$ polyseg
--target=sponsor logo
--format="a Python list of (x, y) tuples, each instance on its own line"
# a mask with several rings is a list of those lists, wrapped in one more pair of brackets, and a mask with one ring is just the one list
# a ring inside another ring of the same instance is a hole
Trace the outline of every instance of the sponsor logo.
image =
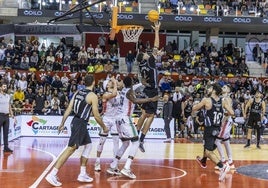
[(251, 19), (249, 18), (234, 18), (233, 21), (235, 23), (251, 23)]
[(127, 20), (133, 20), (134, 16), (133, 18), (133, 15), (132, 15), (118, 14), (117, 18), (118, 16), (118, 19)]
[(204, 17), (204, 22), (217, 23), (218, 23), (222, 22), (222, 18), (218, 17)]
[(262, 19), (262, 23), (267, 24), (268, 23), (268, 19)]
[(177, 16), (173, 19), (175, 19), (175, 21), (184, 22), (190, 22), (194, 19), (190, 16)]
[[(159, 21), (163, 20), (163, 16), (160, 15), (159, 17)], [(149, 20), (148, 17), (148, 15), (146, 15), (145, 18), (145, 20)]]
[(23, 14), (27, 16), (42, 16), (43, 14), (44, 13), (40, 10), (24, 10)]
[[(47, 125), (47, 121), (43, 119), (39, 118), (35, 116), (33, 116), (31, 120), (27, 122), (27, 125), (32, 128), (32, 130), (35, 135), (39, 133), (39, 132), (42, 133), (48, 134), (48, 135), (52, 133), (57, 134), (58, 132), (58, 126), (54, 125)], [(63, 132), (65, 134), (67, 134), (67, 129), (65, 126)]]
[(102, 13), (97, 13), (93, 14), (85, 13), (85, 17), (88, 18), (93, 18), (91, 17), (98, 19), (102, 19), (104, 17)]
[[(54, 16), (58, 17), (64, 15), (66, 13), (64, 12), (56, 12), (55, 11)], [(73, 17), (73, 14), (67, 14), (69, 15), (65, 15), (68, 17)]]

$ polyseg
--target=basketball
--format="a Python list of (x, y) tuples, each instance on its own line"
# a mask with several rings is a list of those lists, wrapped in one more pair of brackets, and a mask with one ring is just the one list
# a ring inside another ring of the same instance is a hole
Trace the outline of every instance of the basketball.
[(159, 20), (159, 15), (158, 11), (154, 10), (150, 10), (148, 13), (148, 19), (149, 21), (154, 23), (155, 22)]

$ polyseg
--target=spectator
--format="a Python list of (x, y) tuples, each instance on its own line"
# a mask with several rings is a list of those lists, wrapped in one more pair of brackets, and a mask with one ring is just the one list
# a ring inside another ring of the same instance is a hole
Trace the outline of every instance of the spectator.
[(28, 87), (25, 93), (25, 100), (28, 100), (30, 104), (32, 104), (35, 98), (35, 93), (34, 93), (32, 88), (30, 87)]
[(106, 64), (104, 66), (104, 72), (106, 73), (110, 73), (114, 72), (114, 67), (110, 60), (108, 60)]
[(25, 101), (22, 106), (22, 114), (27, 114), (28, 115), (33, 114), (33, 106), (29, 101), (29, 99), (25, 99)]
[(102, 49), (102, 53), (103, 52), (107, 51), (105, 50), (106, 42), (106, 37), (102, 34), (98, 39), (98, 43), (100, 47)]
[(19, 86), (16, 91), (15, 91), (13, 96), (13, 100), (17, 100), (22, 103), (24, 101), (25, 97), (24, 90), (23, 92)]
[(21, 79), (18, 80), (17, 86), (20, 88), (21, 88), (22, 91), (26, 91), (28, 83), (26, 79), (26, 77), (27, 76), (23, 75), (22, 74)]
[(51, 105), (51, 108), (49, 113), (47, 114), (52, 115), (61, 115), (61, 110), (58, 103), (53, 103), (55, 104)]
[(90, 73), (94, 73), (95, 72), (95, 68), (90, 61), (89, 64), (87, 67), (87, 72)]
[(60, 91), (61, 88), (63, 88), (63, 85), (59, 76), (57, 74), (51, 84), (52, 87), (57, 90)]
[(13, 104), (11, 105), (13, 112), (15, 116), (20, 115), (22, 112), (23, 108), (22, 101), (21, 103), (18, 99), (14, 99), (13, 102)]
[(101, 60), (100, 62), (99, 60), (95, 66), (94, 65), (95, 73), (100, 73), (104, 71), (104, 68), (102, 64), (101, 65)]
[(42, 115), (44, 114), (43, 109), (45, 108), (45, 104), (46, 98), (43, 92), (43, 88), (41, 87), (39, 87), (38, 90), (37, 96), (36, 94), (34, 101), (33, 100), (34, 114), (38, 115)]

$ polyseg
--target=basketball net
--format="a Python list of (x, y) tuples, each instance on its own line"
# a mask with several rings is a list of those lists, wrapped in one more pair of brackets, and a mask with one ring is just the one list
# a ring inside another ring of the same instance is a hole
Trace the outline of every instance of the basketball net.
[(143, 26), (133, 25), (122, 25), (120, 29), (122, 32), (124, 38), (124, 42), (136, 42), (134, 43), (138, 42), (139, 37), (141, 34), (144, 28)]

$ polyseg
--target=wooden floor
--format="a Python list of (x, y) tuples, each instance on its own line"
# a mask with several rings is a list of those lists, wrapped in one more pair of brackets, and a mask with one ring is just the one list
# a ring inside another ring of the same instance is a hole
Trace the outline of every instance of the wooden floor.
[[(211, 161), (208, 161), (208, 169), (201, 169), (196, 162), (195, 157), (202, 154), (202, 144), (198, 143), (190, 143), (186, 140), (179, 140), (183, 143), (165, 143), (161, 140), (146, 140), (145, 146), (146, 152), (142, 153), (138, 151), (132, 167), (133, 171), (138, 178), (135, 180), (130, 180), (124, 177), (114, 177), (107, 174), (106, 170), (112, 159), (112, 144), (111, 140), (107, 140), (102, 157), (102, 172), (94, 172), (94, 165), (96, 154), (96, 147), (98, 140), (93, 138), (93, 148), (87, 169), (90, 176), (94, 177), (94, 182), (90, 184), (77, 183), (76, 179), (79, 172), (79, 156), (82, 149), (78, 149), (62, 168), (58, 174), (64, 188), (165, 188), (217, 187), (224, 188), (268, 188), (268, 180), (258, 179), (239, 174), (234, 171), (228, 173), (224, 182), (218, 182), (218, 171), (214, 171), (214, 166)], [(0, 164), (0, 188), (19, 188), (36, 187), (44, 188), (51, 187), (44, 178), (50, 167), (53, 160), (67, 144), (69, 138), (63, 138), (23, 137), (10, 143), (10, 147), (14, 149), (14, 153), (9, 155), (5, 154), (1, 151), (0, 155), (1, 159)], [(249, 149), (244, 149), (242, 144), (232, 144), (233, 153), (236, 167), (252, 164), (268, 163), (268, 145), (262, 145), (262, 150), (257, 150), (254, 145)], [(125, 161), (126, 157), (125, 154), (119, 166), (122, 167)]]

